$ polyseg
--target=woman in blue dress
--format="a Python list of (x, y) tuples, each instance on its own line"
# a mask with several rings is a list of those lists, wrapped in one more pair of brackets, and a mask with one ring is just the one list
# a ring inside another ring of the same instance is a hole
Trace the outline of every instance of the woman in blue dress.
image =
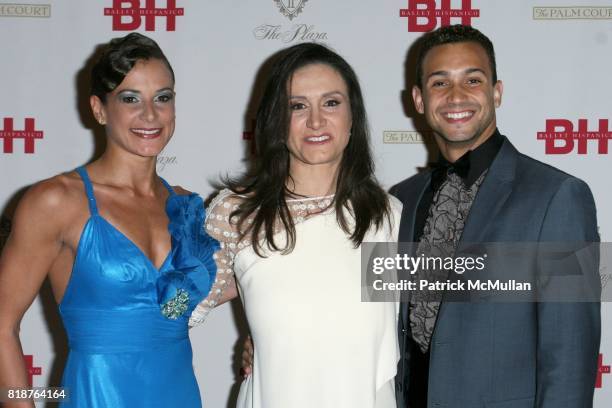
[[(28, 387), (19, 337), (20, 320), (35, 297), (44, 279), (48, 276), (68, 335), (70, 352), (61, 384), (69, 390), (70, 400), (63, 407), (113, 408), (132, 407), (201, 407), (201, 399), (192, 366), (192, 352), (188, 334), (188, 319), (195, 306), (207, 296), (217, 273), (212, 254), (219, 244), (203, 231), (204, 207), (201, 198), (178, 187), (172, 187), (156, 174), (157, 156), (171, 139), (175, 128), (174, 75), (168, 60), (154, 41), (139, 34), (134, 33), (111, 41), (92, 70), (90, 103), (95, 118), (106, 130), (107, 144), (104, 154), (89, 165), (38, 183), (27, 192), (16, 211), (12, 232), (0, 260), (0, 388)], [(30, 401), (16, 406), (33, 406)]]

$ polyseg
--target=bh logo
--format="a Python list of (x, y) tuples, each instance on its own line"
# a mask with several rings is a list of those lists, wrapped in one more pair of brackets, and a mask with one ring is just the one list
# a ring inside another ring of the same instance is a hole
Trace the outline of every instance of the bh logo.
[(545, 154), (570, 154), (574, 149), (577, 144), (577, 153), (581, 155), (587, 154), (587, 143), (591, 140), (596, 141), (597, 149), (598, 154), (608, 154), (608, 142), (612, 137), (612, 133), (609, 129), (609, 123), (608, 119), (600, 119), (598, 125), (598, 130), (588, 130), (588, 126), (587, 119), (579, 119), (577, 132), (573, 124), (570, 120), (562, 119), (550, 119), (546, 121), (546, 130), (542, 132), (537, 132), (537, 140), (545, 140)]
[(24, 139), (24, 153), (29, 154), (33, 154), (35, 150), (35, 140), (43, 138), (43, 132), (35, 129), (35, 118), (25, 118), (23, 130), (14, 130), (14, 122), (13, 118), (4, 118), (2, 125), (3, 125), (0, 129), (0, 139), (3, 143), (3, 153), (12, 154), (14, 150), (14, 139)]
[(611, 370), (611, 369), (610, 365), (604, 365), (603, 362), (603, 355), (599, 353), (598, 360), (598, 369), (596, 379), (595, 388), (602, 388), (602, 378), (604, 374), (610, 374)]
[(453, 9), (451, 6), (451, 0), (441, 0), (441, 5), (438, 9), (436, 0), (408, 0), (408, 9), (400, 9), (400, 17), (406, 17), (408, 20), (408, 32), (426, 32), (434, 30), (438, 25), (438, 18), (442, 27), (451, 25), (451, 19), (460, 19), (461, 24), (466, 25), (471, 25), (472, 19), (480, 16), (480, 10), (476, 9), (472, 9), (471, 0), (461, 0), (461, 9)]
[[(156, 0), (113, 0), (113, 8), (104, 8), (104, 15), (108, 16), (112, 16), (113, 25), (112, 27), (113, 31), (131, 31), (140, 28), (144, 17), (146, 31), (155, 31), (155, 24), (156, 18), (165, 18), (166, 22), (166, 31), (176, 31), (176, 16), (184, 16), (184, 8), (176, 8), (176, 0), (166, 0), (166, 8), (156, 7)], [(144, 7), (141, 6), (144, 2)]]
[(40, 367), (35, 367), (33, 361), (33, 355), (24, 355), (24, 361), (28, 378), (28, 384), (31, 388), (33, 384), (33, 376), (37, 376), (42, 374), (42, 368)]

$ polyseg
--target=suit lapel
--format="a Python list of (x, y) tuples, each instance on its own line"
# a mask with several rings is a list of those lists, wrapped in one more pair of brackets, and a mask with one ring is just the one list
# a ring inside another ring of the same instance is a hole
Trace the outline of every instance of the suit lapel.
[(429, 186), (431, 178), (431, 172), (429, 171), (419, 181), (419, 183), (415, 185), (412, 191), (407, 191), (405, 195), (406, 199), (402, 200), (404, 206), (400, 223), (399, 242), (414, 242), (414, 235), (415, 221), (419, 204), (427, 187)]
[(507, 200), (512, 190), (512, 183), (515, 177), (516, 163), (518, 156), (518, 152), (510, 142), (506, 139), (501, 147), (499, 152), (490, 167), (483, 183), (480, 187), (471, 209), (461, 238), (461, 242), (486, 242), (486, 233), (491, 221), (495, 219)]
[[(402, 216), (400, 221), (399, 242), (399, 252), (406, 252), (409, 256), (413, 256), (416, 249), (415, 244), (405, 245), (401, 243), (412, 243), (414, 240), (414, 231), (416, 215), (418, 206), (422, 199), (424, 193), (431, 180), (431, 172), (429, 172), (419, 179), (418, 183), (415, 183), (414, 187), (407, 191), (402, 192), (402, 198), (403, 207)], [(410, 328), (409, 317), (409, 302), (403, 302), (400, 304), (401, 328), (405, 333), (409, 333)]]
[[(515, 174), (518, 152), (506, 138), (489, 169), (486, 176), (478, 191), (469, 213), (457, 250), (460, 251), (463, 244), (491, 242), (496, 238), (491, 238), (486, 235), (491, 223), (498, 215), (505, 204), (512, 191)], [(448, 307), (451, 303), (443, 301), (438, 313), (434, 335), (438, 332), (438, 328), (448, 311)]]

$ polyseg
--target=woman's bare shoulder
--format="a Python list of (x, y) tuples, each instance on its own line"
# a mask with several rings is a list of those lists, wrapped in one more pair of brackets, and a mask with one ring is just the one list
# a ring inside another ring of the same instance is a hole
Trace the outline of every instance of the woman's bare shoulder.
[(47, 211), (61, 210), (64, 212), (74, 207), (79, 207), (82, 202), (86, 200), (86, 196), (82, 182), (79, 177), (75, 172), (60, 174), (33, 184), (27, 191), (21, 201), (21, 204), (34, 207), (40, 210)]
[(16, 210), (14, 220), (16, 225), (37, 225), (37, 228), (63, 229), (77, 218), (87, 208), (85, 191), (78, 175), (70, 173), (64, 173), (35, 183), (29, 188), (21, 199)]

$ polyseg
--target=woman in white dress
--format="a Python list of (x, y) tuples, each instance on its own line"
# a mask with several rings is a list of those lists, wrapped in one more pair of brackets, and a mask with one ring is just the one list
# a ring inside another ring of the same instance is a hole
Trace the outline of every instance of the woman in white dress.
[(324, 46), (306, 42), (281, 51), (273, 64), (257, 115), (255, 135), (257, 156), (253, 171), (238, 180), (228, 182), (228, 189), (223, 190), (210, 205), (206, 222), (207, 232), (222, 243), (216, 255), (218, 273), (212, 293), (192, 314), (191, 324), (200, 323), (211, 308), (234, 295), (237, 286), (246, 312), (254, 345), (253, 370), (241, 386), (238, 408), (395, 408), (394, 379), (399, 355), (397, 341), (397, 303), (361, 302), (361, 242), (396, 242), (402, 204), (385, 193), (375, 180), (364, 104), (356, 75), (344, 59)]

